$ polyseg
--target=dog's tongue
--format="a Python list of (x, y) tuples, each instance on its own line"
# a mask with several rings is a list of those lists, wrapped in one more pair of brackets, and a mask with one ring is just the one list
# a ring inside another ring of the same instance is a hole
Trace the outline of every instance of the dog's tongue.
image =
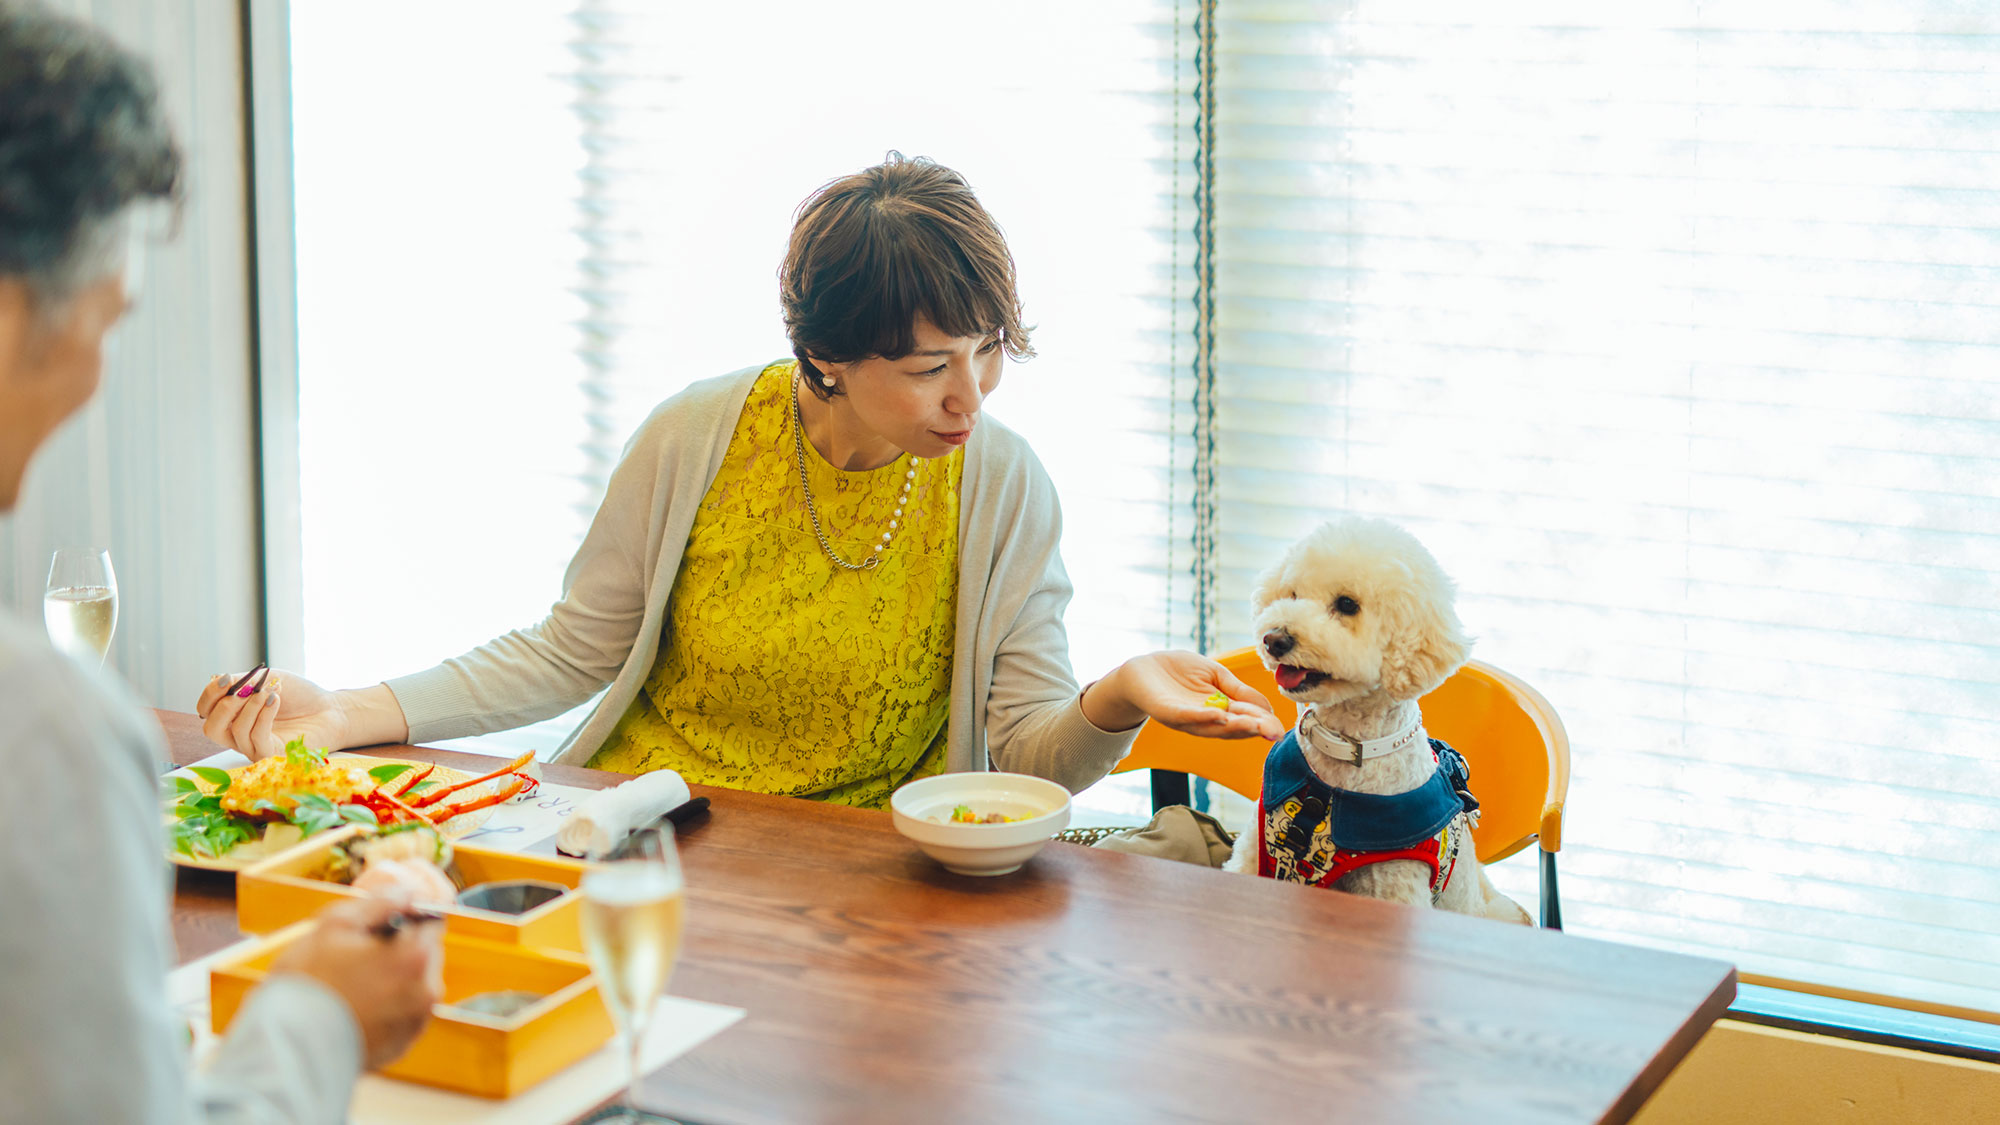
[(1280, 688), (1286, 690), (1292, 690), (1299, 686), (1308, 676), (1308, 670), (1294, 666), (1280, 664), (1275, 671), (1275, 678)]

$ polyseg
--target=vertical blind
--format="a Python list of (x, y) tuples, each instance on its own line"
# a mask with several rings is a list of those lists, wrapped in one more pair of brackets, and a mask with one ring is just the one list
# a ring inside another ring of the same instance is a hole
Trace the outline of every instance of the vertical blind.
[[(1335, 511), (1385, 516), (1412, 528), (1456, 577), (1477, 654), (1535, 682), (1564, 714), (1576, 755), (1564, 854), (1566, 920), (1574, 931), (1713, 955), (1755, 972), (1978, 1008), (2000, 1009), (2000, 505), (2000, 9), (1955, 3), (1400, 3), (1225, 0), (1220, 24), (1216, 205), (1220, 644), (1246, 643), (1252, 577), (1291, 539)], [(1501, 865), (1495, 881), (1532, 900), (1533, 865)]]

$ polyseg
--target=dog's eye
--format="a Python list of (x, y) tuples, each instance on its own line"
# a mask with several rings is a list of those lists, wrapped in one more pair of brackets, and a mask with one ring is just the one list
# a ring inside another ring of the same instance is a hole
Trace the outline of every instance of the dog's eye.
[(1360, 612), (1360, 605), (1352, 596), (1342, 595), (1333, 602), (1333, 608), (1340, 616), (1354, 616)]

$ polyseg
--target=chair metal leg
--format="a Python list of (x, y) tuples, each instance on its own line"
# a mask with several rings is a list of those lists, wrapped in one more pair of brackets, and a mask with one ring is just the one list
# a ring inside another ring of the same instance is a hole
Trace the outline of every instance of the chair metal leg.
[(1191, 792), (1190, 779), (1187, 773), (1157, 769), (1150, 770), (1152, 802), (1154, 813), (1173, 805), (1189, 805)]
[(1562, 930), (1555, 852), (1538, 849), (1540, 860), (1540, 924), (1543, 929)]

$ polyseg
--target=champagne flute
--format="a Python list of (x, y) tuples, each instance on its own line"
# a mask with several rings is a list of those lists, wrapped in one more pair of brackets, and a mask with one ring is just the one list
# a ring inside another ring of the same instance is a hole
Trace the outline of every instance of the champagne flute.
[(680, 949), (684, 910), (684, 882), (672, 832), (650, 829), (640, 832), (604, 862), (587, 872), (582, 883), (582, 926), (588, 959), (596, 976), (599, 990), (627, 1047), (629, 1066), (624, 1121), (658, 1121), (637, 1108), (636, 1093), (641, 1074), (641, 1047), (657, 998), (664, 990)]
[(115, 631), (118, 609), (117, 585), (108, 549), (68, 547), (56, 550), (48, 577), (44, 601), (45, 624), (54, 646), (80, 661), (102, 665)]

